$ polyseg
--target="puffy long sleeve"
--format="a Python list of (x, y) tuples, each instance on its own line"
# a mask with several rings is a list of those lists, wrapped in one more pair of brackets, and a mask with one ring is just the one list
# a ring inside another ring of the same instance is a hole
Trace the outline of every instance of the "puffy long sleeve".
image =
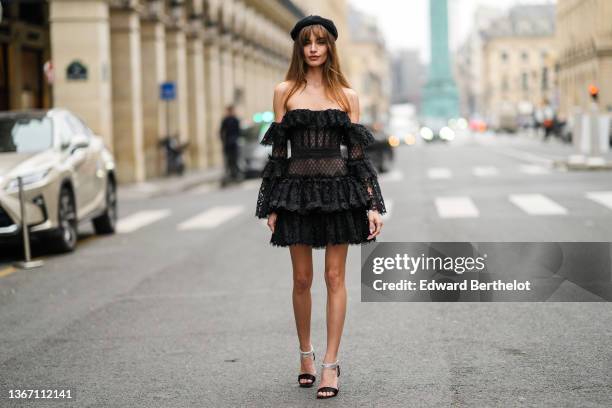
[(344, 138), (344, 142), (347, 147), (347, 164), (348, 172), (362, 182), (366, 189), (369, 199), (368, 208), (372, 210), (376, 210), (381, 214), (387, 213), (383, 197), (378, 181), (377, 171), (371, 161), (365, 154), (365, 147), (376, 142), (370, 131), (363, 125), (356, 123), (351, 123), (348, 127)]
[(272, 192), (281, 179), (286, 175), (288, 162), (288, 158), (287, 139), (285, 131), (280, 123), (276, 122), (272, 122), (264, 135), (260, 144), (265, 145), (272, 145), (272, 153), (268, 155), (268, 160), (262, 172), (262, 183), (259, 191), (255, 215), (259, 218), (266, 218), (270, 213), (270, 197)]

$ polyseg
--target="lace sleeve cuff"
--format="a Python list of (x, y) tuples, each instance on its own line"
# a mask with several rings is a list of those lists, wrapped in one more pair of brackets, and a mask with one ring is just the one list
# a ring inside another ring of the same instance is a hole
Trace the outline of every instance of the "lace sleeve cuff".
[(366, 156), (364, 147), (368, 146), (375, 143), (375, 139), (369, 129), (363, 125), (356, 123), (351, 123), (346, 131), (344, 141), (347, 146), (348, 154), (347, 166), (349, 173), (362, 182), (369, 198), (368, 208), (372, 210), (376, 210), (381, 214), (386, 212), (383, 196), (377, 178), (377, 172), (370, 159)]
[(380, 186), (378, 182), (376, 170), (368, 157), (360, 159), (348, 160), (347, 165), (349, 173), (362, 182), (367, 192), (369, 198), (368, 209), (372, 210), (376, 210), (381, 214), (386, 213), (386, 208)]
[(279, 122), (272, 122), (265, 133), (260, 143), (260, 144), (264, 145), (268, 145), (279, 144), (279, 145), (286, 144), (287, 140), (286, 134), (285, 130)]

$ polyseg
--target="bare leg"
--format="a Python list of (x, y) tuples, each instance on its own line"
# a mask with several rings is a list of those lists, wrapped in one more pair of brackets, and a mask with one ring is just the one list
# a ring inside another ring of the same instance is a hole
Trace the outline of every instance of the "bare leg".
[[(311, 348), (311, 339), (310, 335), (312, 300), (310, 291), (313, 278), (312, 247), (305, 245), (291, 245), (290, 249), (293, 271), (293, 287), (292, 298), (297, 332), (301, 351), (309, 351)], [(315, 375), (316, 373), (312, 357), (301, 358), (301, 369), (300, 373), (309, 373)], [(301, 379), (300, 383), (312, 383), (307, 379)]]
[[(324, 359), (324, 363), (331, 363), (336, 362), (346, 313), (347, 293), (345, 283), (345, 279), (346, 259), (348, 251), (348, 244), (341, 244), (339, 245), (328, 245), (326, 249), (325, 260), (325, 280), (327, 288), (327, 303), (326, 307), (327, 329), (327, 347)], [(337, 388), (337, 378), (336, 369), (323, 369), (321, 375), (321, 382), (319, 387), (329, 386)], [(325, 391), (318, 394), (322, 396), (328, 396), (333, 393)]]

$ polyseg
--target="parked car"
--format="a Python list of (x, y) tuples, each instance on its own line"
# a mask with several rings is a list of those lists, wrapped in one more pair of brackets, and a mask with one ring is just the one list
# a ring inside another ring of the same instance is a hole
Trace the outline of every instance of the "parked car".
[(238, 141), (240, 147), (239, 154), (238, 165), (241, 171), (246, 178), (258, 177), (261, 173), (268, 159), (268, 154), (271, 154), (272, 150), (271, 146), (259, 144), (271, 122), (256, 123), (245, 128), (241, 129), (241, 136)]
[(0, 112), (0, 240), (15, 239), (21, 236), (21, 219), (18, 176), (22, 177), (25, 200), (26, 219), (32, 239), (45, 239), (56, 251), (65, 252), (74, 250), (77, 242), (79, 222), (91, 220), (97, 234), (114, 234), (117, 216), (117, 202), (115, 164), (114, 158), (101, 139), (92, 132), (77, 116), (63, 109)]

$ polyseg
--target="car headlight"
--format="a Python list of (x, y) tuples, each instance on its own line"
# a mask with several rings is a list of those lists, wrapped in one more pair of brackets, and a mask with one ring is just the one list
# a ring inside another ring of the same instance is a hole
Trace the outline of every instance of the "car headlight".
[(449, 127), (443, 127), (440, 131), (440, 137), (443, 139), (448, 140), (452, 140), (455, 136), (455, 132)]
[[(23, 185), (24, 187), (38, 182), (44, 179), (48, 174), (51, 171), (51, 167), (46, 169), (26, 174), (21, 176)], [(8, 191), (18, 190), (19, 186), (19, 182), (17, 177), (11, 179), (4, 189)]]

